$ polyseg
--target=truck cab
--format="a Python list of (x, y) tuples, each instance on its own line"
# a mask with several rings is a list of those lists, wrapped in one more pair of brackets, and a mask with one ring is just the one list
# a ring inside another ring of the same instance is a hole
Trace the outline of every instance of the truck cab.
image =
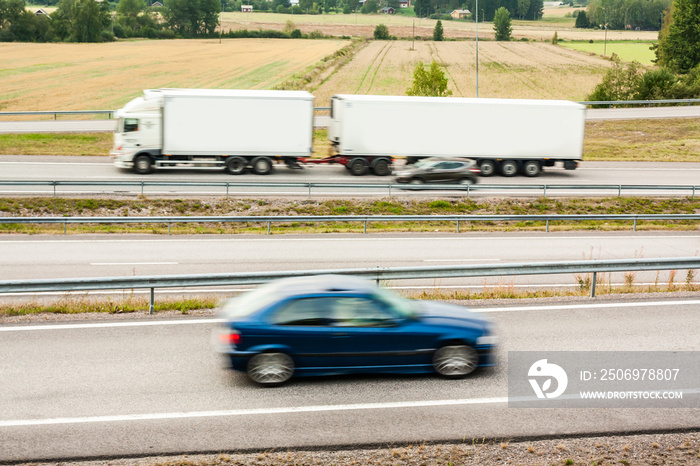
[[(162, 145), (162, 101), (163, 97), (153, 93), (146, 92), (143, 97), (136, 98), (128, 103), (121, 109), (116, 112), (115, 116), (118, 120), (117, 128), (114, 135), (114, 144), (110, 154), (116, 166), (122, 168), (134, 169), (138, 172), (147, 172), (151, 170), (151, 158), (159, 156)], [(142, 164), (140, 171), (138, 165), (139, 160), (149, 162)]]

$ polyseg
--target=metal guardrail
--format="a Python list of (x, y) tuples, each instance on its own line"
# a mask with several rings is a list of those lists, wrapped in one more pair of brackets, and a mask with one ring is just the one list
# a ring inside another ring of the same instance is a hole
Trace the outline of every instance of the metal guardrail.
[(393, 190), (457, 191), (462, 192), (466, 191), (467, 198), (472, 192), (504, 190), (523, 190), (542, 191), (543, 197), (547, 197), (548, 191), (574, 190), (589, 191), (593, 190), (617, 192), (617, 197), (622, 197), (623, 191), (668, 191), (687, 192), (693, 200), (700, 189), (700, 185), (586, 185), (520, 185), (516, 184), (508, 185), (435, 185), (427, 184), (418, 186), (392, 183), (344, 183), (310, 182), (228, 182), (209, 181), (205, 182), (167, 181), (111, 181), (13, 180), (0, 180), (0, 186), (48, 186), (53, 188), (53, 196), (58, 197), (57, 187), (135, 187), (140, 189), (140, 194), (144, 196), (146, 187), (217, 187), (225, 189), (225, 194), (228, 199), (231, 189), (246, 187), (279, 188), (302, 188), (308, 190), (308, 198), (311, 199), (312, 188), (377, 189), (387, 191), (390, 198)]
[[(587, 106), (600, 105), (606, 105), (610, 107), (614, 105), (619, 106), (643, 106), (650, 107), (660, 105), (683, 105), (700, 104), (700, 99), (664, 99), (662, 100), (637, 100), (615, 101), (580, 101), (579, 103)], [(54, 121), (60, 115), (82, 115), (105, 114), (111, 119), (116, 110), (85, 110), (83, 111), (14, 111), (0, 112), (0, 117), (5, 116), (31, 116), (54, 115)], [(332, 107), (314, 107), (314, 112), (325, 111), (329, 111)]]
[(317, 216), (310, 215), (254, 216), (192, 216), (94, 217), (0, 217), (0, 224), (64, 224), (64, 235), (69, 224), (168, 224), (168, 235), (172, 224), (189, 223), (267, 223), (267, 235), (271, 233), (271, 223), (363, 222), (365, 234), (368, 222), (456, 222), (456, 232), (460, 233), (460, 222), (484, 222), (509, 221), (524, 222), (529, 221), (544, 222), (548, 233), (550, 221), (599, 221), (604, 220), (632, 222), (634, 232), (637, 228), (637, 222), (641, 220), (669, 220), (700, 221), (700, 214), (570, 214), (551, 214), (547, 215), (339, 215)]
[(14, 111), (0, 112), (0, 117), (5, 116), (33, 116), (54, 115), (54, 120), (58, 120), (58, 115), (107, 115), (107, 119), (112, 119), (115, 112), (115, 110), (90, 110), (88, 111)]
[(595, 297), (595, 285), (597, 278), (597, 273), (639, 271), (692, 269), (700, 269), (700, 257), (675, 258), (606, 260), (588, 260), (580, 261), (470, 265), (435, 266), (308, 270), (222, 274), (139, 276), (63, 279), (17, 280), (0, 281), (0, 293), (21, 293), (129, 289), (150, 289), (150, 313), (154, 312), (154, 288), (192, 287), (258, 284), (289, 277), (329, 274), (337, 274), (357, 276), (377, 281), (386, 280), (439, 278), (459, 278), (497, 276), (532, 275), (582, 273), (592, 273), (590, 297)]
[(676, 106), (684, 104), (688, 106), (692, 104), (700, 104), (700, 99), (663, 99), (661, 100), (637, 100), (615, 101), (582, 101), (578, 103), (588, 106), (601, 105), (606, 105), (611, 108), (613, 105), (630, 106), (644, 106), (649, 107), (661, 105), (676, 105)]

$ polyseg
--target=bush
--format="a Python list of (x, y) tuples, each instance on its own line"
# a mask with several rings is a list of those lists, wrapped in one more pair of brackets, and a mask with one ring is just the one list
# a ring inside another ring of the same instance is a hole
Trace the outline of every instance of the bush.
[(101, 41), (104, 42), (110, 42), (115, 40), (115, 38), (114, 34), (109, 31), (105, 30), (104, 29), (101, 33)]
[(442, 24), (443, 23), (439, 20), (438, 20), (434, 29), (433, 34), (433, 40), (436, 41), (443, 41), (444, 36), (444, 32)]
[(325, 36), (322, 32), (318, 30), (314, 30), (308, 34), (308, 38), (311, 39), (323, 39)]
[(158, 38), (161, 39), (173, 39), (175, 38), (175, 34), (173, 30), (169, 29), (162, 29), (158, 31)]
[(374, 39), (379, 40), (389, 40), (390, 36), (389, 31), (387, 26), (383, 24), (380, 24), (375, 27), (374, 34)]
[(293, 39), (297, 39), (302, 37), (302, 33), (301, 33), (300, 29), (295, 29), (291, 32), (290, 37)]
[(347, 15), (352, 13), (352, 9), (350, 5), (345, 5), (343, 9), (343, 14), (345, 14)]

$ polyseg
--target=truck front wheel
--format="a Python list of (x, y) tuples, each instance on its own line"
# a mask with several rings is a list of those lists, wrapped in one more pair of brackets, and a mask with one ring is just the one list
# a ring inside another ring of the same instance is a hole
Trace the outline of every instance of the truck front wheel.
[(139, 155), (134, 159), (134, 163), (133, 168), (134, 172), (138, 174), (150, 174), (153, 170), (152, 162), (151, 158), (147, 155)]
[(272, 163), (270, 159), (266, 157), (259, 157), (254, 159), (252, 163), (254, 173), (260, 175), (266, 175), (272, 173)]
[(241, 157), (232, 157), (227, 159), (225, 165), (226, 171), (230, 174), (235, 175), (239, 175), (244, 173), (247, 165), (247, 161)]
[(351, 173), (355, 176), (362, 176), (367, 174), (369, 170), (368, 164), (366, 160), (361, 158), (356, 158), (351, 161), (349, 165)]
[(481, 175), (485, 177), (493, 176), (495, 174), (496, 170), (496, 165), (494, 161), (490, 160), (483, 160), (479, 163), (479, 167), (481, 171)]

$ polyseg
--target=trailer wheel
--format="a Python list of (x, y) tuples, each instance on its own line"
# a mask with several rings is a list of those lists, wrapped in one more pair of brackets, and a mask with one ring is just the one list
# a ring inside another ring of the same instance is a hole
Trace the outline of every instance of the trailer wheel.
[(231, 157), (226, 160), (225, 165), (226, 171), (230, 174), (235, 175), (239, 175), (244, 173), (247, 166), (247, 162), (244, 158), (240, 157)]
[(259, 157), (254, 159), (252, 163), (254, 173), (260, 175), (266, 175), (272, 173), (272, 163), (270, 159), (266, 157)]
[(351, 173), (355, 176), (362, 176), (367, 174), (369, 170), (368, 164), (366, 160), (361, 158), (356, 158), (351, 161), (349, 165)]
[(380, 159), (375, 162), (373, 167), (373, 171), (375, 175), (380, 176), (386, 176), (390, 174), (391, 170), (390, 170), (388, 161), (385, 159)]
[(496, 165), (494, 161), (490, 160), (483, 160), (479, 163), (479, 167), (481, 171), (481, 175), (485, 177), (489, 177), (494, 175), (496, 171)]
[(531, 177), (535, 177), (539, 175), (541, 171), (541, 164), (537, 161), (528, 161), (523, 164), (522, 171), (525, 176)]
[(147, 155), (138, 155), (134, 160), (133, 171), (138, 174), (150, 174), (153, 170), (152, 162), (151, 158)]
[(516, 161), (509, 160), (501, 162), (501, 174), (506, 177), (512, 177), (516, 175), (518, 171), (518, 165)]

